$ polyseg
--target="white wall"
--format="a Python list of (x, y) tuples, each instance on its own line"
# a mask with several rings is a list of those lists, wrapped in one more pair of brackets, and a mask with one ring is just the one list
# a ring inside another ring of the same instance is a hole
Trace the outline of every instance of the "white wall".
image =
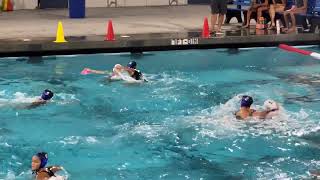
[[(112, 2), (117, 1), (117, 7), (136, 6), (163, 6), (161, 5), (167, 6), (169, 5), (169, 1), (175, 1), (173, 0), (109, 0), (109, 2)], [(14, 9), (18, 10), (19, 9), (35, 9), (37, 5), (37, 0), (13, 0), (14, 4)], [(108, 7), (108, 0), (86, 0), (86, 7)], [(177, 0), (179, 6), (180, 5), (185, 5), (187, 4), (187, 0)], [(115, 7), (115, 4), (111, 4), (110, 8), (111, 7)], [(176, 5), (176, 3), (171, 4), (174, 5)], [(1, 4), (1, 0), (0, 0), (0, 2)]]
[[(13, 0), (14, 5), (14, 9), (16, 10), (21, 9), (35, 9), (37, 5), (37, 0)], [(1, 3), (1, 0), (0, 1)]]

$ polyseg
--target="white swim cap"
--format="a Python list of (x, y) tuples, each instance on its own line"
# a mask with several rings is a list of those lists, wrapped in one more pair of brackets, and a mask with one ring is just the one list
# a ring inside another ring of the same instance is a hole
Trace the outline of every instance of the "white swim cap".
[(113, 69), (113, 72), (120, 72), (122, 69), (122, 65), (118, 64), (116, 64)]
[(118, 64), (117, 64), (113, 67), (116, 69), (121, 69), (122, 67), (122, 65)]
[(278, 104), (273, 100), (268, 99), (268, 101), (267, 99), (264, 103), (264, 107), (268, 110), (278, 109)]

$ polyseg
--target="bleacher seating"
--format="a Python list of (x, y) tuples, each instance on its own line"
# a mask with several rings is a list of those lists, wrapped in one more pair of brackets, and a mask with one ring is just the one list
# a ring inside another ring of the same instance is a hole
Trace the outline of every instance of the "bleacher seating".
[(308, 29), (307, 20), (309, 21), (310, 25), (311, 26), (315, 25), (316, 21), (314, 19), (312, 24), (312, 19), (316, 18), (317, 19), (319, 18), (315, 16), (315, 8), (318, 0), (308, 0), (307, 9), (307, 10), (306, 14), (301, 14), (297, 15), (297, 24), (298, 26), (302, 26), (304, 29)]
[[(307, 28), (307, 26), (306, 22), (307, 18), (311, 26), (311, 30), (313, 30), (315, 26), (319, 26), (320, 24), (320, 0), (308, 0), (308, 5), (307, 12), (306, 14), (302, 14), (297, 16), (297, 25), (301, 25), (305, 28)], [(226, 19), (226, 23), (228, 23), (232, 17), (237, 17), (237, 18), (239, 22), (239, 16), (241, 19), (241, 12), (245, 13), (244, 14), (245, 19), (246, 17), (246, 9), (242, 8), (245, 6), (250, 6), (252, 1), (248, 0), (233, 0), (232, 4), (237, 6), (235, 7), (237, 8), (228, 8), (228, 10)], [(286, 9), (290, 9), (293, 4), (294, 4), (294, 0), (287, 0)], [(270, 19), (268, 11), (262, 14), (267, 20), (268, 21)], [(276, 19), (282, 19), (283, 22), (283, 20), (282, 13), (277, 13), (276, 15)]]
[(316, 27), (318, 26), (319, 28), (320, 24), (320, 0), (315, 0), (314, 7), (312, 12), (312, 16), (310, 18), (310, 15), (308, 19), (311, 25), (310, 28), (310, 32), (314, 32)]

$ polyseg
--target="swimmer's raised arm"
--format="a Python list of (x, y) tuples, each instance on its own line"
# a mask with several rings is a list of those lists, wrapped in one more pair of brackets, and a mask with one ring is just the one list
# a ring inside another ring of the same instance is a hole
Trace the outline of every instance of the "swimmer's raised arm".
[(260, 119), (265, 119), (267, 115), (270, 111), (262, 111), (258, 112), (260, 111), (257, 111), (253, 112), (252, 116), (254, 117), (258, 117)]
[(41, 172), (37, 174), (36, 179), (37, 180), (47, 180), (51, 177), (48, 177), (48, 176), (45, 172)]
[(259, 112), (255, 112), (253, 115), (253, 116), (258, 117), (260, 118), (258, 119), (266, 119), (269, 113), (276, 111), (279, 111), (279, 107), (278, 103), (274, 102), (276, 101), (271, 100), (267, 100), (264, 102), (264, 106), (266, 109), (264, 110)]
[(91, 73), (100, 74), (108, 74), (111, 72), (107, 71), (93, 70), (94, 69), (87, 68), (87, 71), (88, 69)]
[(54, 173), (59, 172), (57, 171), (63, 170), (63, 167), (61, 166), (53, 166), (49, 167), (50, 171), (52, 171)]

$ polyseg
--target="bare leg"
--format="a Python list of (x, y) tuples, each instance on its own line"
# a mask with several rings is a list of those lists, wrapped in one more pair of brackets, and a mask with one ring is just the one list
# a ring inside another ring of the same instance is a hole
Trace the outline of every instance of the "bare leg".
[(289, 21), (288, 17), (289, 13), (288, 12), (284, 12), (283, 16), (284, 16), (285, 23), (286, 27), (284, 30), (286, 31), (289, 27)]
[(251, 10), (253, 9), (249, 9), (247, 12), (247, 16), (246, 25), (245, 24), (244, 28), (248, 28), (250, 25), (251, 15), (253, 11)]
[(275, 26), (275, 7), (272, 3), (272, 5), (270, 5), (269, 14), (270, 14), (271, 22), (271, 27)]
[(36, 8), (40, 9), (40, 0), (38, 0), (37, 3), (37, 7)]
[(211, 17), (211, 32), (214, 32), (215, 30), (215, 26), (217, 19), (218, 14), (212, 14)]
[(296, 30), (296, 23), (295, 14), (292, 12), (290, 12), (290, 15), (292, 24), (291, 28), (288, 29), (288, 33), (295, 32)]
[(292, 29), (294, 27), (295, 29), (296, 25), (296, 22), (295, 15), (292, 11), (290, 14), (292, 23)]
[(218, 23), (218, 30), (216, 31), (221, 32), (221, 27), (224, 21), (225, 15), (223, 14), (219, 14)]
[(257, 9), (257, 22), (259, 22), (259, 18), (262, 17), (262, 12), (269, 9), (268, 8), (267, 6), (263, 6)]

